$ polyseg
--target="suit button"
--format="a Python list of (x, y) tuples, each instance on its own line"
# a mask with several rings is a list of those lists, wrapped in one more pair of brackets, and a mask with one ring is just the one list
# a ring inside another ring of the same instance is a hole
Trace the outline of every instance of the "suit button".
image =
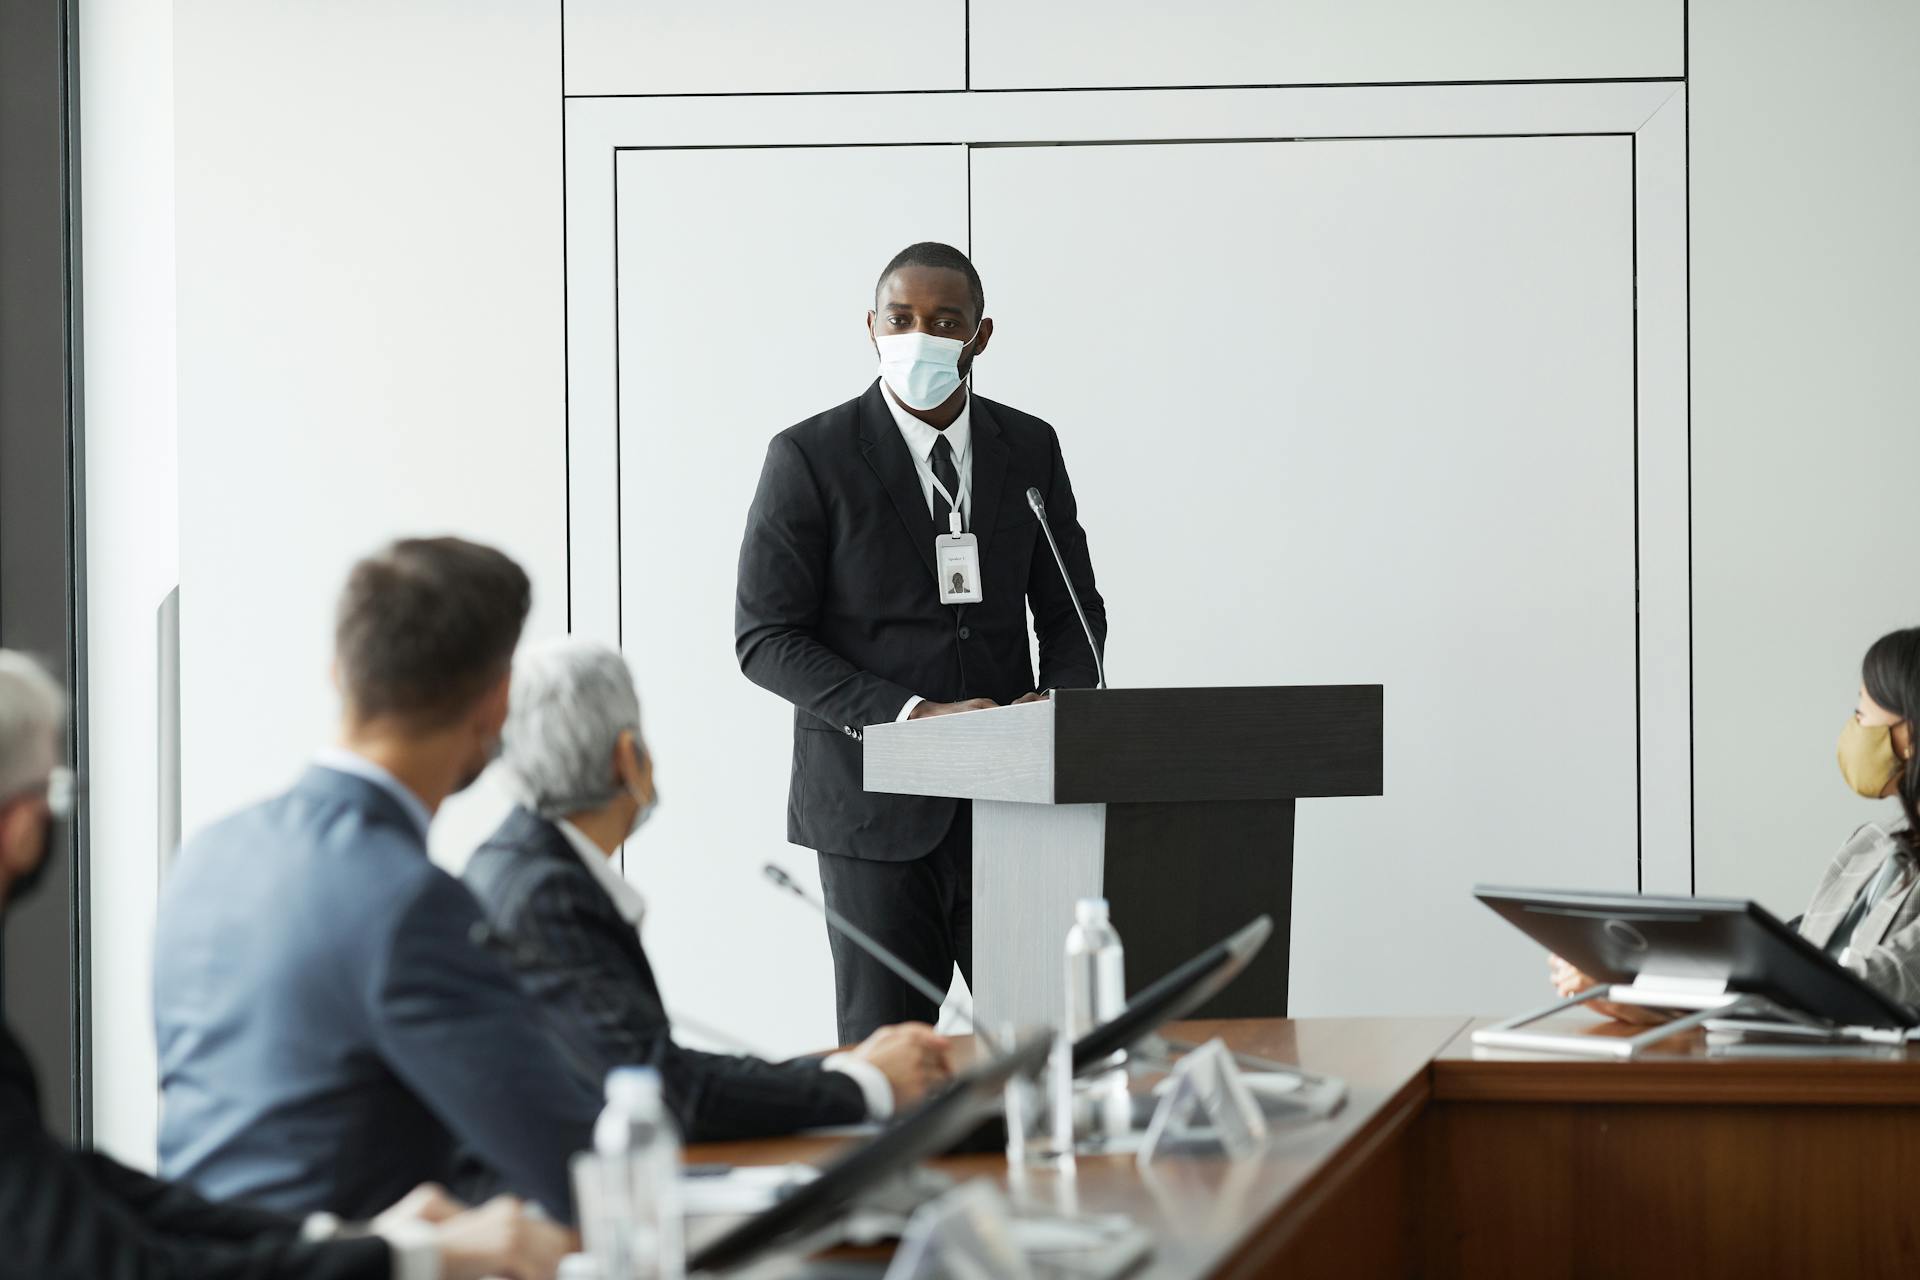
[(959, 638), (963, 640), (969, 639), (971, 635), (970, 628), (964, 625), (959, 628), (958, 633)]

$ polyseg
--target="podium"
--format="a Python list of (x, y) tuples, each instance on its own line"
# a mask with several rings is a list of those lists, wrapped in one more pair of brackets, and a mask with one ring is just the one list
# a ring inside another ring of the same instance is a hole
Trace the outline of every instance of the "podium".
[(1048, 701), (869, 727), (864, 732), (864, 785), (868, 791), (965, 798), (973, 802), (973, 993), (977, 1019), (986, 1026), (1061, 1024), (1065, 1011), (1064, 943), (1078, 897), (1105, 896), (1125, 946), (1129, 992), (1137, 990), (1263, 912), (1273, 915), (1276, 931), (1250, 968), (1195, 1017), (1280, 1017), (1287, 1013), (1295, 800), (1382, 794), (1383, 689), (1378, 684), (1223, 688), (1060, 690)]

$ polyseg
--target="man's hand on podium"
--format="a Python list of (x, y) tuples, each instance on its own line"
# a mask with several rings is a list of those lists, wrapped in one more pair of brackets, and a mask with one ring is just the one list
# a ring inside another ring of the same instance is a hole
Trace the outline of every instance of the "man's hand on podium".
[(1036, 691), (1021, 695), (1012, 705), (1020, 705), (1048, 700), (1049, 695), (1043, 692)]
[(918, 703), (908, 717), (909, 721), (933, 716), (961, 713), (993, 708), (999, 705), (991, 699), (983, 698), (976, 698), (958, 702), (944, 703), (925, 701)]

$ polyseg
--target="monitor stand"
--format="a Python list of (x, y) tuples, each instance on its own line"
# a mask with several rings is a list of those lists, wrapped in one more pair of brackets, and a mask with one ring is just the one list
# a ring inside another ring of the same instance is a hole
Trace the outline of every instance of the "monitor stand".
[[(1473, 1032), (1470, 1040), (1479, 1047), (1629, 1059), (1672, 1037), (1716, 1019), (1742, 1015), (1812, 1023), (1764, 998), (1730, 990), (1724, 981), (1642, 974), (1631, 984), (1600, 985), (1547, 1006)], [(1603, 1036), (1527, 1030), (1530, 1025), (1596, 999), (1660, 1009), (1685, 1010), (1684, 1015), (1630, 1036)]]

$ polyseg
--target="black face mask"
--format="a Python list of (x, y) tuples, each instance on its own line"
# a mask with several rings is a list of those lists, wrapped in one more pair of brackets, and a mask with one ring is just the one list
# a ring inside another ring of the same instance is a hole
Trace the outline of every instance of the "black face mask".
[(35, 867), (13, 881), (4, 906), (10, 908), (19, 904), (31, 896), (41, 884), (57, 853), (65, 847), (67, 833), (65, 821), (55, 818), (50, 818), (44, 830), (44, 844), (43, 855)]

